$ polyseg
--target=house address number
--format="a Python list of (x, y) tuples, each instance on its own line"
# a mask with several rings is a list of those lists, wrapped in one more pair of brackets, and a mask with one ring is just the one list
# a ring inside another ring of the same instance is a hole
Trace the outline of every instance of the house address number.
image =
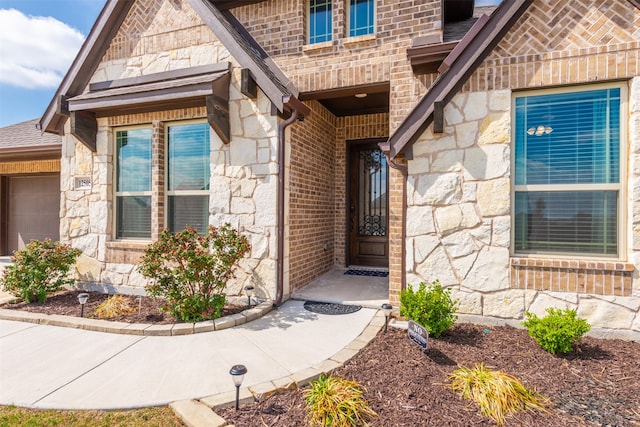
[(84, 190), (91, 189), (91, 178), (89, 177), (76, 177), (74, 181), (74, 188), (77, 190)]

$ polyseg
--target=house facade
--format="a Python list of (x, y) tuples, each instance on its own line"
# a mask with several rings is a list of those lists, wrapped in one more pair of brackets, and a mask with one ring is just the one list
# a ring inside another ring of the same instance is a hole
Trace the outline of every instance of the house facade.
[(330, 269), (356, 265), (389, 269), (389, 300), (395, 305), (404, 286), (438, 279), (459, 297), (461, 314), (520, 319), (526, 310), (541, 312), (548, 306), (575, 308), (596, 327), (640, 331), (640, 184), (638, 160), (640, 152), (640, 8), (636, 0), (578, 0), (505, 0), (487, 15), (454, 22), (445, 19), (446, 0), (396, 2), (391, 0), (325, 1), (109, 0), (40, 123), (44, 131), (64, 135), (61, 166), (61, 238), (84, 251), (77, 265), (78, 282), (135, 291), (146, 284), (134, 267), (147, 244), (165, 228), (177, 231), (188, 224), (200, 229), (229, 222), (250, 238), (252, 249), (230, 289), (233, 294), (249, 284), (276, 304)]

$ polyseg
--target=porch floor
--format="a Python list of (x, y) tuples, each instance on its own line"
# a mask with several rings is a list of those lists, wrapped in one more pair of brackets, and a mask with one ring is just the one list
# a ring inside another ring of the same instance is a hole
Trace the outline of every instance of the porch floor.
[(345, 275), (344, 272), (348, 269), (344, 269), (334, 269), (326, 273), (313, 281), (308, 285), (298, 290), (294, 291), (291, 297), (292, 299), (344, 304), (361, 305), (365, 307), (378, 309), (384, 303), (388, 303), (389, 285), (389, 277), (358, 276), (360, 275)]

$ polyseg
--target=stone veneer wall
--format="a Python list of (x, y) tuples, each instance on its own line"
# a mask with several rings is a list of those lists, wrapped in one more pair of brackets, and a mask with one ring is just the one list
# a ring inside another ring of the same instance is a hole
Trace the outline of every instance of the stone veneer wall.
[[(260, 297), (271, 298), (275, 295), (276, 261), (277, 124), (279, 119), (271, 114), (271, 104), (261, 91), (255, 100), (245, 98), (239, 91), (240, 70), (232, 57), (190, 7), (187, 0), (166, 1), (142, 0), (134, 5), (91, 80), (95, 82), (152, 74), (158, 72), (229, 61), (233, 67), (230, 91), (230, 109), (231, 143), (225, 146), (211, 130), (211, 171), (210, 224), (217, 225), (229, 222), (249, 238), (252, 245), (251, 255), (241, 261), (240, 271), (228, 290), (237, 294), (245, 284), (252, 283)], [(96, 284), (135, 291), (145, 285), (145, 279), (137, 273), (135, 267), (148, 241), (114, 240), (114, 129), (121, 126), (144, 125), (153, 129), (152, 204), (152, 238), (156, 238), (164, 225), (164, 124), (170, 121), (206, 119), (206, 110), (203, 106), (183, 109), (98, 118), (97, 153), (92, 153), (70, 135), (68, 122), (62, 148), (61, 173), (61, 239), (84, 251), (77, 264), (77, 278), (81, 286)], [(91, 177), (91, 190), (74, 190), (74, 177)]]
[[(428, 129), (413, 146), (413, 159), (409, 161), (407, 243), (407, 282), (414, 283), (438, 279), (445, 285), (453, 287), (455, 297), (460, 299), (460, 312), (502, 318), (522, 318), (525, 309), (540, 314), (549, 306), (574, 308), (595, 327), (640, 331), (640, 77), (640, 11), (627, 2), (596, 0), (577, 3), (557, 0), (553, 2), (536, 1), (445, 108), (445, 132), (436, 136)], [(539, 88), (570, 83), (586, 83), (627, 78), (629, 99), (627, 187), (626, 202), (628, 206), (626, 252), (618, 262), (562, 261), (551, 259), (512, 257), (510, 253), (511, 209), (510, 193), (511, 139), (511, 89)]]

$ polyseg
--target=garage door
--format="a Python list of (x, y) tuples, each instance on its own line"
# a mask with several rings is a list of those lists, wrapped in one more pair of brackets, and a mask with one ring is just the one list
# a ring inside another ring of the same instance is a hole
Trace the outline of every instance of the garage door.
[(14, 177), (9, 178), (8, 223), (8, 248), (10, 253), (17, 249), (22, 249), (31, 239), (43, 240), (47, 238), (54, 240), (59, 240), (60, 181), (59, 175), (46, 175), (48, 176)]

